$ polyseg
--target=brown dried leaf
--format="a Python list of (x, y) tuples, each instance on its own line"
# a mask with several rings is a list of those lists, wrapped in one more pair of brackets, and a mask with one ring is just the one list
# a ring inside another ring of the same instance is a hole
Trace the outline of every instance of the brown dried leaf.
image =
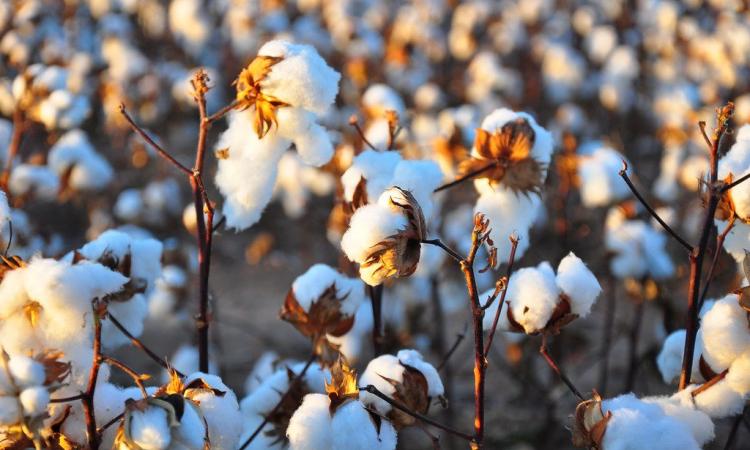
[(611, 412), (604, 414), (601, 407), (602, 400), (598, 393), (594, 390), (592, 399), (581, 402), (577, 405), (574, 420), (572, 431), (572, 442), (575, 447), (584, 448), (600, 448), (606, 431), (606, 425), (612, 416)]
[[(430, 399), (428, 395), (428, 386), (426, 378), (421, 372), (414, 368), (405, 364), (401, 363), (404, 367), (403, 378), (401, 383), (386, 379), (393, 384), (396, 390), (393, 397), (405, 405), (411, 410), (424, 414), (427, 413), (430, 403)], [(397, 429), (413, 425), (417, 421), (414, 417), (394, 408), (388, 414)]]
[(357, 399), (359, 396), (359, 390), (357, 386), (357, 381), (355, 369), (350, 368), (342, 358), (339, 358), (338, 362), (330, 368), (331, 378), (331, 382), (325, 381), (325, 390), (329, 397), (330, 401), (329, 410), (332, 416), (337, 408), (342, 405), (347, 401), (351, 399)]

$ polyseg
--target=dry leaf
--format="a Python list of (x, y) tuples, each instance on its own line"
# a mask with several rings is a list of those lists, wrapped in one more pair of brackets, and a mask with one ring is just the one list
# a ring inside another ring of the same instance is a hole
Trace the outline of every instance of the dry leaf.
[(237, 92), (236, 97), (238, 109), (244, 110), (254, 106), (254, 129), (258, 137), (262, 139), (276, 122), (276, 109), (288, 105), (288, 104), (272, 96), (262, 93), (261, 81), (268, 75), (274, 65), (284, 59), (280, 57), (258, 56), (243, 70), (235, 81)]

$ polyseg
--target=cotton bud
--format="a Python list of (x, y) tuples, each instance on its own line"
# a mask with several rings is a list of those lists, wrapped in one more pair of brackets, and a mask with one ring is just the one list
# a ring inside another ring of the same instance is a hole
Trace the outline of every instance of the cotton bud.
[(360, 264), (360, 275), (367, 284), (378, 285), (388, 278), (410, 276), (416, 269), (420, 257), (421, 243), (426, 237), (426, 224), (421, 208), (411, 193), (398, 187), (394, 187), (382, 193), (377, 204), (367, 205), (357, 210), (352, 217), (349, 228), (342, 238), (341, 246), (349, 259)]
[(43, 386), (34, 386), (36, 387), (25, 388), (19, 395), (19, 399), (23, 407), (24, 413), (27, 416), (37, 416), (41, 415), (47, 411), (47, 407), (49, 403), (50, 397), (49, 391)]
[[(432, 398), (438, 398), (443, 401), (444, 387), (436, 369), (430, 364), (424, 361), (422, 355), (414, 350), (400, 350), (396, 356), (390, 355), (382, 355), (370, 361), (359, 382), (363, 386), (373, 385), (381, 392), (407, 406), (410, 410), (427, 414)], [(361, 400), (364, 404), (372, 407), (380, 413), (387, 416), (397, 428), (413, 425), (416, 421), (413, 417), (391, 407), (391, 405), (373, 394), (363, 391), (360, 395)]]
[(313, 341), (316, 353), (332, 361), (331, 357), (337, 357), (335, 347), (328, 341), (327, 336), (339, 337), (347, 333), (352, 328), (356, 311), (364, 299), (364, 287), (359, 280), (349, 278), (327, 265), (317, 264), (295, 280), (286, 298), (281, 311), (281, 318), (291, 323), (304, 335)]

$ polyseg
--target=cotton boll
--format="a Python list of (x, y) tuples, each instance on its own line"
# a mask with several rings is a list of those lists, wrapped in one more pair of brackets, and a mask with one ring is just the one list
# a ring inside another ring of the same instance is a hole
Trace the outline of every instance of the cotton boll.
[(314, 166), (321, 166), (327, 163), (333, 157), (334, 149), (330, 137), (325, 129), (316, 122), (316, 117), (314, 113), (301, 108), (286, 107), (279, 109), (277, 113), (278, 129), (278, 134), (282, 137), (294, 142), (296, 150), (301, 158), (306, 164)]
[(46, 377), (43, 365), (37, 361), (29, 357), (20, 355), (16, 355), (11, 357), (8, 363), (8, 368), (13, 379), (19, 387), (30, 387), (39, 385), (43, 385)]
[(333, 436), (331, 450), (395, 450), (397, 441), (395, 430), (388, 420), (381, 420), (379, 430), (377, 429), (373, 420), (363, 404), (358, 401), (349, 401), (337, 409), (332, 419), (331, 424)]
[(749, 392), (750, 394), (750, 349), (733, 361), (726, 376), (727, 385), (739, 394), (746, 398)]
[(387, 110), (393, 110), (401, 117), (403, 117), (406, 109), (403, 101), (399, 94), (392, 88), (384, 84), (372, 84), (365, 92), (362, 97), (362, 103), (365, 108), (370, 111), (372, 116), (383, 116)]
[(300, 107), (318, 114), (324, 113), (334, 101), (338, 91), (338, 83), (340, 79), (340, 74), (326, 64), (314, 48), (308, 45), (291, 43), (278, 40), (274, 40), (263, 45), (257, 53), (261, 56), (284, 57), (281, 61), (274, 65), (266, 77), (262, 80), (261, 85), (263, 92), (295, 107)]
[(330, 400), (326, 395), (320, 394), (309, 394), (304, 397), (302, 405), (297, 409), (291, 418), (286, 432), (291, 450), (333, 450), (333, 439), (331, 427), (332, 421), (329, 412)]
[[(180, 420), (180, 424), (172, 433), (172, 446), (187, 450), (200, 450), (205, 449), (206, 423), (198, 407), (195, 403), (189, 400), (185, 400), (185, 405), (183, 414)], [(210, 444), (213, 448), (213, 439)]]
[(428, 386), (428, 396), (433, 397), (439, 396), (444, 394), (444, 387), (441, 379), (437, 371), (434, 366), (424, 360), (422, 354), (415, 350), (404, 349), (397, 352), (397, 357), (400, 363), (418, 370), (426, 379)]
[[(530, 156), (545, 167), (549, 165), (554, 148), (552, 135), (544, 128), (538, 124), (534, 117), (524, 112), (517, 112), (504, 108), (494, 110), (482, 121), (481, 128), (491, 133), (498, 130), (507, 123), (518, 119), (522, 119), (526, 120), (534, 132), (534, 144), (531, 150)], [(546, 169), (545, 171), (543, 176), (546, 177)]]
[(141, 448), (151, 450), (166, 449), (169, 445), (171, 441), (171, 434), (167, 415), (167, 411), (159, 407), (151, 406), (146, 408), (142, 411), (137, 409), (131, 412), (130, 421), (130, 435), (133, 442)]
[(626, 198), (630, 193), (626, 183), (622, 179), (619, 174), (625, 159), (619, 152), (607, 147), (600, 147), (588, 156), (581, 157), (579, 164), (578, 171), (581, 182), (580, 192), (582, 201), (585, 206), (591, 208), (605, 206)]
[(239, 440), (242, 429), (242, 420), (237, 399), (233, 391), (228, 388), (218, 376), (198, 372), (190, 375), (185, 379), (185, 384), (189, 385), (193, 380), (202, 379), (212, 388), (224, 392), (220, 396), (211, 391), (198, 390), (194, 393), (188, 389), (184, 394), (197, 404), (199, 409), (208, 425), (208, 432), (211, 443), (211, 448), (219, 450), (235, 450), (239, 444)]
[(129, 221), (135, 221), (139, 216), (143, 207), (143, 202), (140, 190), (136, 189), (124, 189), (118, 196), (113, 209), (115, 216), (122, 220)]
[(549, 320), (557, 304), (559, 297), (558, 287), (555, 283), (554, 273), (548, 273), (545, 269), (538, 268), (524, 268), (519, 270), (512, 275), (508, 283), (506, 299), (513, 314), (514, 319), (523, 327), (526, 333), (534, 333), (544, 328)]
[[(400, 384), (403, 380), (403, 375), (405, 368), (401, 365), (398, 357), (386, 354), (378, 357), (370, 361), (359, 379), (359, 385), (363, 387), (370, 385), (374, 386), (381, 392), (390, 397), (394, 395), (397, 388), (386, 379), (390, 379)], [(360, 391), (360, 399), (362, 403), (372, 407), (380, 413), (384, 415), (389, 413), (392, 408), (390, 404), (376, 396), (365, 391)]]
[(702, 319), (701, 324), (703, 339), (703, 355), (706, 361), (713, 367), (729, 367), (734, 360), (738, 358), (750, 348), (750, 331), (748, 327), (746, 313), (739, 303), (736, 295), (731, 294), (717, 301)]
[[(730, 386), (725, 378), (694, 397), (694, 401), (698, 409), (708, 414), (711, 418), (718, 419), (739, 414), (744, 409), (746, 397), (734, 391)], [(693, 385), (687, 389), (691, 391), (698, 386)]]
[(305, 311), (309, 311), (311, 304), (320, 298), (325, 291), (332, 286), (336, 288), (338, 296), (338, 287), (336, 283), (342, 276), (338, 271), (327, 265), (323, 264), (315, 264), (308, 269), (305, 273), (296, 278), (292, 284), (292, 289), (299, 304)]
[(407, 227), (407, 220), (404, 215), (394, 212), (387, 207), (377, 204), (370, 204), (357, 209), (351, 218), (348, 230), (344, 234), (341, 241), (341, 248), (350, 260), (359, 263), (364, 262), (372, 246), (395, 234), (400, 230)]
[(396, 166), (390, 184), (411, 192), (422, 209), (425, 218), (429, 221), (433, 213), (433, 204), (432, 200), (434, 190), (439, 187), (443, 180), (443, 174), (438, 164), (433, 161), (427, 160), (402, 160)]
[(70, 171), (68, 177), (69, 186), (74, 189), (87, 190), (99, 190), (106, 186), (113, 177), (113, 170), (109, 164), (94, 148), (82, 130), (77, 129), (66, 132), (50, 150), (48, 158), (48, 165), (61, 177)]
[(22, 419), (22, 412), (19, 404), (17, 398), (8, 396), (0, 396), (0, 425), (5, 426), (10, 426), (19, 423)]
[(382, 192), (393, 185), (392, 181), (394, 172), (402, 159), (398, 152), (380, 152), (372, 150), (366, 150), (355, 157), (350, 168), (345, 171), (341, 178), (344, 189), (344, 198), (348, 201), (352, 201), (357, 185), (363, 177), (366, 181), (366, 189), (369, 200), (373, 201), (379, 197)]
[(714, 425), (710, 417), (703, 412), (697, 409), (688, 390), (684, 390), (678, 392), (671, 397), (647, 397), (642, 399), (646, 403), (652, 403), (658, 405), (666, 415), (673, 418), (686, 425), (690, 428), (692, 434), (698, 445), (702, 446), (713, 439), (715, 435), (714, 430)]
[(602, 290), (601, 286), (595, 276), (586, 266), (581, 259), (576, 256), (571, 252), (566, 257), (562, 259), (558, 267), (556, 280), (558, 287), (571, 299), (571, 312), (581, 317), (585, 317), (589, 314), (591, 307)]
[(35, 417), (41, 415), (46, 412), (50, 397), (49, 391), (43, 386), (36, 386), (34, 387), (24, 389), (19, 395), (19, 399), (23, 407), (24, 413), (27, 416)]
[[(671, 383), (680, 375), (684, 350), (684, 346), (686, 333), (684, 329), (673, 332), (666, 338), (658, 355), (656, 361), (659, 370), (665, 383)], [(696, 344), (694, 349), (693, 364), (691, 379), (696, 380), (702, 379), (699, 368), (702, 345), (702, 330), (696, 335)]]
[(275, 367), (277, 362), (281, 359), (279, 355), (275, 351), (271, 350), (269, 351), (265, 351), (255, 362), (251, 371), (246, 377), (243, 385), (245, 394), (249, 396), (251, 394), (262, 384), (266, 378), (271, 376), (276, 371)]
[(23, 196), (27, 194), (32, 193), (40, 199), (45, 200), (51, 200), (55, 199), (58, 193), (60, 185), (59, 179), (55, 173), (45, 166), (37, 166), (29, 164), (21, 164), (14, 167), (11, 173), (8, 183), (8, 187), (12, 196)]

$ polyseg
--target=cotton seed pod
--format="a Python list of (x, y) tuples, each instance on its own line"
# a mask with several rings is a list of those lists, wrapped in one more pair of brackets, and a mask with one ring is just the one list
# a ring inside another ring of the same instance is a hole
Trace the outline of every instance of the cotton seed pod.
[(126, 412), (115, 439), (115, 447), (120, 449), (139, 450), (145, 448), (159, 448), (164, 449), (177, 448), (195, 450), (202, 450), (206, 444), (207, 433), (204, 420), (198, 407), (191, 401), (178, 394), (168, 394), (135, 401), (131, 400), (126, 403)]
[(606, 415), (602, 411), (602, 398), (595, 390), (591, 399), (580, 402), (576, 408), (572, 431), (572, 442), (574, 446), (581, 448), (590, 448), (597, 449), (601, 448), (602, 443), (607, 424), (613, 414), (608, 411)]

